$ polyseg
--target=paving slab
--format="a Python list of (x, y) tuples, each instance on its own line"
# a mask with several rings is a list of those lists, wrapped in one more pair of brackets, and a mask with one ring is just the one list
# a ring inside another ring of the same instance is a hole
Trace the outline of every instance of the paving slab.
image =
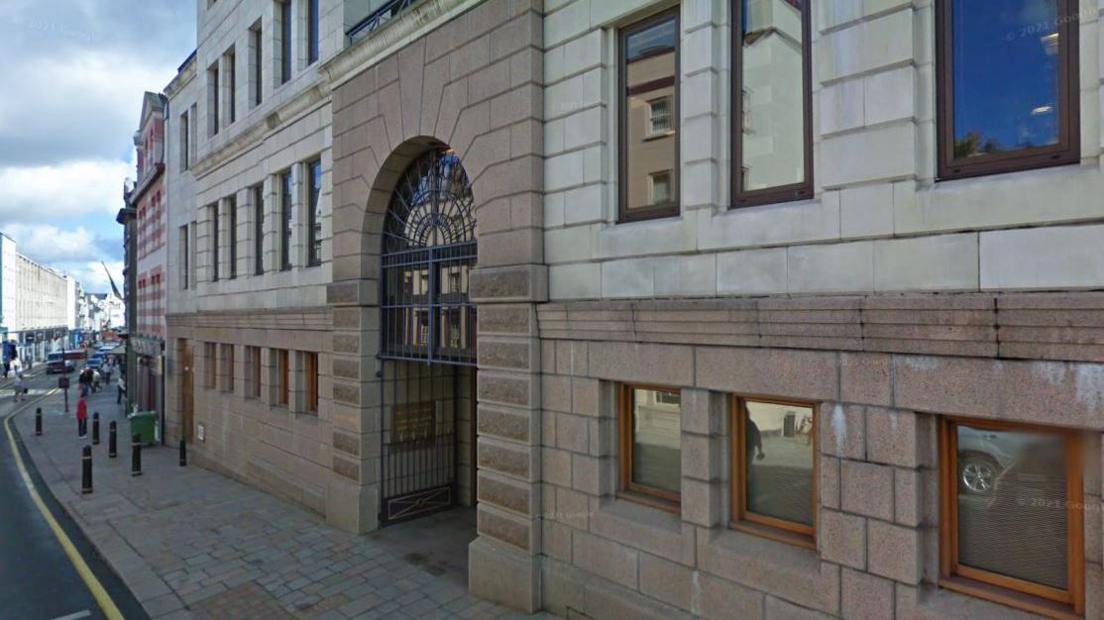
[[(329, 526), (314, 512), (193, 464), (179, 468), (177, 449), (165, 447), (143, 448), (141, 476), (130, 475), (129, 425), (110, 391), (91, 395), (88, 410), (100, 413), (102, 443), (93, 447), (94, 493), (80, 494), (80, 449), (88, 440), (78, 440), (73, 414), (63, 412), (60, 396), (43, 401), (44, 435), (33, 436), (33, 415), (19, 415), (13, 422), (49, 489), (152, 617), (161, 620), (217, 618), (519, 617), (510, 610), (470, 596), (467, 591), (466, 546), (475, 536), (473, 511), (458, 509), (359, 536)], [(119, 457), (108, 459), (107, 428), (112, 420), (119, 426)], [(554, 617), (543, 613), (531, 617)]]

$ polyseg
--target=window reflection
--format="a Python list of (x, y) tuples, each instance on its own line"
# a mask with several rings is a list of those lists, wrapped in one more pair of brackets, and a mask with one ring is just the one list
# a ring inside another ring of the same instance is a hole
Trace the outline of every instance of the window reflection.
[(806, 177), (805, 145), (804, 16), (806, 0), (741, 0), (741, 39), (739, 76), (742, 81), (740, 155), (740, 190), (746, 192), (802, 183)]
[(958, 561), (964, 565), (1065, 590), (1068, 586), (1067, 529), (1068, 512), (1065, 443), (1061, 436), (1010, 430), (996, 430), (959, 424), (956, 428), (957, 447)]
[[(669, 12), (642, 25), (629, 28), (622, 37), (624, 99), (622, 103), (622, 128), (624, 144), (622, 216), (635, 217), (673, 214), (678, 212), (677, 161), (678, 152), (677, 129), (678, 18), (676, 13)], [(662, 179), (663, 186), (657, 188), (656, 179)]]
[(681, 466), (680, 437), (680, 418), (681, 400), (678, 392), (633, 388), (632, 433), (632, 483), (677, 494), (680, 489)]
[(746, 445), (746, 505), (749, 512), (794, 523), (813, 525), (813, 451), (814, 424), (813, 409), (807, 406), (751, 401), (745, 401), (746, 417), (744, 433)]
[(1056, 0), (1003, 0), (999, 2), (978, 2), (974, 0), (953, 0), (954, 157), (961, 158), (1057, 144), (1059, 140), (1059, 104), (1060, 68), (1058, 18), (1059, 12)]

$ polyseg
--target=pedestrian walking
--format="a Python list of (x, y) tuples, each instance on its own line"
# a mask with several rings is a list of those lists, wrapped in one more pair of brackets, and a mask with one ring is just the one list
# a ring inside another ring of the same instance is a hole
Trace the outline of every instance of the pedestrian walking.
[(96, 369), (92, 369), (92, 380), (91, 384), (92, 388), (92, 392), (99, 392), (101, 385), (101, 375)]
[(92, 379), (92, 369), (86, 366), (81, 372), (79, 376), (79, 395), (83, 397), (88, 395), (91, 389)]
[(125, 378), (121, 373), (117, 381), (117, 404), (120, 404), (123, 398), (126, 393), (126, 389)]
[(18, 371), (15, 387), (14, 400), (17, 402), (24, 400), (27, 392), (27, 388), (23, 373)]
[(78, 424), (78, 430), (79, 438), (85, 438), (87, 434), (87, 418), (88, 418), (86, 397), (82, 395), (77, 402), (76, 413)]
[(114, 369), (114, 363), (113, 359), (109, 359), (104, 366), (103, 379), (103, 384), (109, 386), (111, 383), (112, 374)]

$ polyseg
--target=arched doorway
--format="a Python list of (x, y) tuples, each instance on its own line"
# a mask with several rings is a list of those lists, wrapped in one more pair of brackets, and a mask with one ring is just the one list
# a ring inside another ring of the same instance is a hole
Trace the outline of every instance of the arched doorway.
[(415, 159), (401, 175), (390, 197), (383, 227), (381, 255), (380, 352), (382, 422), (381, 431), (381, 524), (388, 524), (474, 501), (475, 333), (475, 307), (468, 298), (468, 280), (477, 256), (471, 183), (457, 155), (449, 148), (433, 148)]

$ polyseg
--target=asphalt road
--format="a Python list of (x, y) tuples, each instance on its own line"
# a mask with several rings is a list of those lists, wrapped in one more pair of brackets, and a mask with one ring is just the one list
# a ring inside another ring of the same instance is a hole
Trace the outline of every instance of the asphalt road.
[[(21, 476), (6, 433), (0, 428), (0, 561), (0, 617), (33, 620), (104, 618), (103, 612), (30, 495)], [(146, 614), (122, 582), (84, 537), (77, 526), (64, 512), (47, 490), (24, 451), (23, 460), (43, 500), (116, 605), (126, 618), (145, 618)], [(43, 366), (33, 370), (28, 382), (31, 392), (27, 402), (34, 402), (37, 392), (56, 386), (57, 376), (46, 376)], [(0, 420), (19, 410), (24, 403), (15, 403), (11, 397), (10, 381), (0, 382)], [(22, 415), (33, 415), (33, 405)]]

